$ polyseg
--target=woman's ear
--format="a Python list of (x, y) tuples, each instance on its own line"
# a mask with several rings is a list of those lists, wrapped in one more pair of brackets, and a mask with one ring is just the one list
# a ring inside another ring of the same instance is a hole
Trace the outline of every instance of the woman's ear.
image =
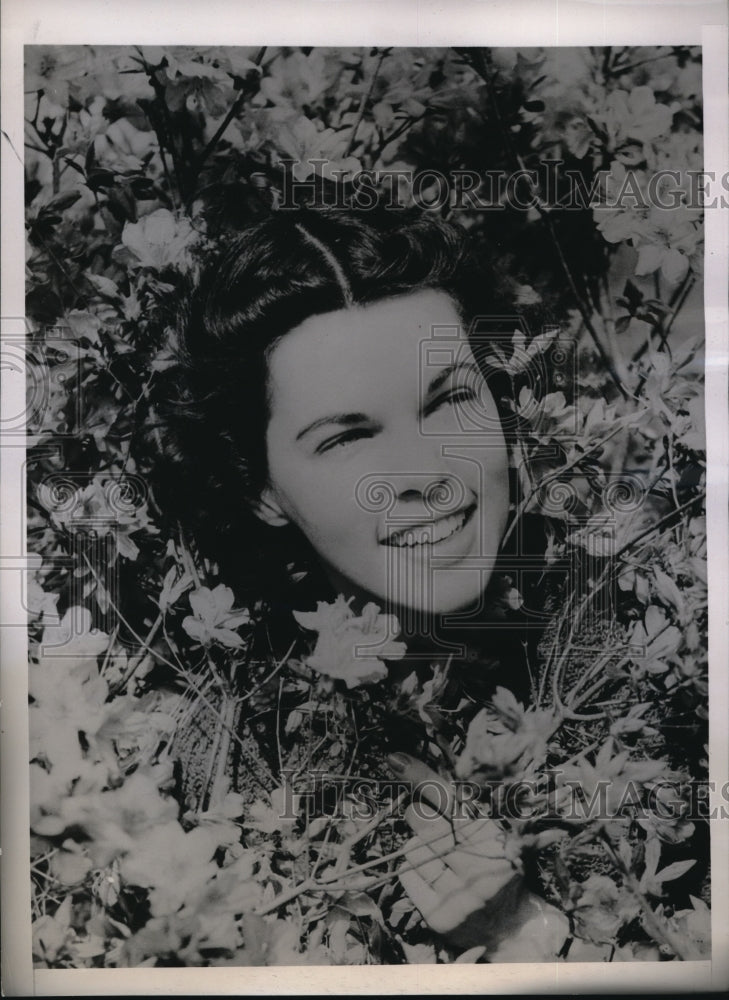
[(289, 519), (283, 511), (276, 496), (275, 491), (270, 487), (265, 487), (261, 493), (259, 499), (253, 503), (252, 508), (257, 517), (269, 525), (275, 527), (280, 527), (289, 523)]

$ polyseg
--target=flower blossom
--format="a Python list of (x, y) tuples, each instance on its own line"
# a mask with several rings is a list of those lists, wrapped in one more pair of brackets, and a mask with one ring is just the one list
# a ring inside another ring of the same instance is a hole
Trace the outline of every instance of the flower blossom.
[(480, 710), (472, 720), (468, 728), (465, 747), (456, 765), (456, 775), (461, 779), (503, 777), (523, 772), (545, 758), (548, 741), (555, 727), (555, 718), (550, 710), (525, 709), (508, 689), (497, 687), (491, 706)]
[(601, 117), (609, 138), (615, 146), (629, 138), (641, 142), (648, 142), (670, 130), (676, 107), (656, 102), (653, 90), (647, 86), (637, 86), (630, 91), (616, 90), (607, 95), (604, 112)]
[(189, 595), (189, 601), (194, 616), (187, 616), (182, 623), (182, 627), (189, 636), (203, 645), (216, 641), (228, 647), (239, 648), (243, 646), (243, 640), (235, 630), (251, 621), (248, 611), (239, 609), (233, 610), (234, 595), (232, 589), (220, 583), (212, 590), (206, 587), (201, 587)]
[(361, 170), (361, 163), (356, 157), (346, 155), (351, 129), (336, 131), (331, 128), (319, 129), (314, 121), (302, 115), (293, 120), (289, 118), (280, 124), (277, 131), (277, 145), (279, 150), (294, 161), (292, 172), (296, 180), (303, 181), (316, 171), (314, 166), (310, 161), (322, 161), (322, 176), (331, 179), (336, 179), (336, 172), (355, 173)]
[(302, 627), (319, 633), (314, 651), (306, 660), (307, 665), (314, 670), (327, 676), (344, 680), (349, 689), (363, 684), (376, 683), (388, 675), (383, 659), (401, 659), (406, 653), (406, 643), (391, 640), (401, 630), (396, 615), (380, 614), (380, 608), (371, 602), (364, 607), (361, 617), (356, 617), (343, 596), (339, 595), (334, 603), (318, 602), (316, 612), (294, 612), (294, 617)]
[(139, 548), (130, 536), (141, 530), (153, 535), (157, 530), (149, 519), (147, 502), (143, 495), (136, 495), (134, 491), (134, 480), (103, 475), (94, 477), (91, 482), (67, 495), (63, 482), (55, 494), (52, 488), (42, 484), (39, 490), (39, 500), (49, 512), (53, 524), (72, 533), (93, 529), (100, 536), (112, 535), (115, 546), (112, 562), (120, 555), (133, 561), (139, 556)]
[(121, 237), (122, 243), (132, 256), (131, 264), (160, 270), (169, 266), (187, 267), (190, 262), (190, 250), (198, 235), (188, 220), (183, 218), (179, 219), (169, 210), (163, 208), (155, 210), (135, 223), (126, 222)]

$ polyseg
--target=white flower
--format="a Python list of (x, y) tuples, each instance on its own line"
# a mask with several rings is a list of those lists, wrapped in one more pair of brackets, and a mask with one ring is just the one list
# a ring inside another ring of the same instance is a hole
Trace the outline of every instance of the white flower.
[(137, 259), (142, 266), (153, 268), (158, 270), (168, 266), (186, 267), (189, 263), (191, 246), (198, 236), (188, 219), (177, 219), (168, 209), (158, 209), (135, 223), (126, 222), (122, 235), (122, 243)]
[(233, 609), (234, 595), (230, 587), (220, 584), (211, 591), (208, 587), (201, 587), (189, 595), (189, 602), (195, 616), (188, 616), (182, 621), (182, 626), (189, 636), (204, 645), (216, 641), (230, 648), (239, 648), (243, 646), (243, 640), (235, 630), (251, 621), (248, 611), (241, 609)]
[(380, 614), (380, 608), (372, 602), (365, 606), (361, 617), (357, 618), (341, 594), (334, 603), (318, 602), (316, 612), (294, 612), (294, 617), (301, 626), (319, 633), (315, 649), (305, 663), (319, 673), (344, 680), (348, 688), (382, 680), (388, 673), (382, 659), (401, 659), (406, 653), (406, 644), (392, 640), (401, 631), (396, 615)]

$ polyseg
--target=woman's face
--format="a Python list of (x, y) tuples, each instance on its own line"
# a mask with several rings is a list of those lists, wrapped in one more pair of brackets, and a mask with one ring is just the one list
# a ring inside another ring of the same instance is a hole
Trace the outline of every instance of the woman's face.
[(476, 609), (490, 576), (506, 523), (509, 501), (507, 449), (493, 399), (477, 367), (461, 326), (457, 306), (445, 292), (424, 290), (370, 304), (311, 317), (283, 337), (273, 349), (269, 362), (270, 421), (267, 432), (269, 479), (258, 514), (272, 524), (294, 523), (309, 540), (337, 592), (424, 614)]

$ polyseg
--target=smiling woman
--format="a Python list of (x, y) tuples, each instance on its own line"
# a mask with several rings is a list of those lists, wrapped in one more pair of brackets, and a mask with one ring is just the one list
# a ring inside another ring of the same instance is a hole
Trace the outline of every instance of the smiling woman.
[[(487, 382), (488, 364), (476, 357), (467, 332), (479, 308), (499, 318), (509, 313), (501, 281), (476, 269), (460, 230), (432, 218), (401, 213), (312, 211), (281, 212), (227, 243), (191, 293), (181, 339), (180, 403), (173, 426), (182, 458), (193, 457), (197, 484), (207, 483), (203, 514), (198, 493), (182, 520), (198, 515), (196, 535), (203, 552), (220, 563), (223, 578), (262, 590), (292, 561), (323, 577), (334, 592), (346, 593), (358, 606), (373, 598), (391, 608), (417, 611), (421, 625), (434, 615), (477, 609), (500, 547), (511, 498), (508, 450), (499, 415), (504, 399), (496, 400)], [(241, 560), (255, 578), (241, 579)]]
[[(456, 303), (445, 291), (427, 289), (309, 318), (288, 334), (274, 349), (269, 360), (271, 417), (267, 431), (269, 478), (257, 510), (268, 524), (293, 523), (310, 542), (335, 590), (362, 600), (379, 599), (392, 608), (410, 607), (426, 614), (463, 610), (477, 603), (488, 578), (469, 571), (469, 561), (485, 554), (496, 556), (508, 513), (508, 456), (503, 436), (497, 440), (492, 426), (486, 442), (468, 434), (469, 453), (458, 454), (457, 447), (464, 439), (458, 412), (478, 397), (489, 396), (485, 415), (498, 425), (495, 405), (463, 337), (460, 364), (439, 366), (422, 395), (418, 369), (424, 343), (432, 342), (433, 329), (458, 329), (461, 321)], [(389, 494), (388, 509), (362, 503), (362, 485), (374, 477)], [(438, 559), (438, 573), (427, 561)]]

